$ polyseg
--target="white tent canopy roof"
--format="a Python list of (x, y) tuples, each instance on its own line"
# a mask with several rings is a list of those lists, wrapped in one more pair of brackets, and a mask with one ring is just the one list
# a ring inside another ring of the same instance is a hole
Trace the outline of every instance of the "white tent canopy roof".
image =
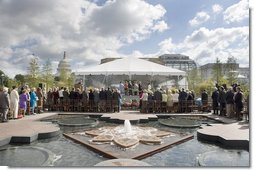
[(95, 66), (91, 67), (75, 72), (75, 75), (104, 75), (156, 75), (164, 75), (169, 76), (167, 75), (178, 76), (185, 76), (186, 72), (176, 69), (172, 68), (142, 59), (137, 58), (133, 57), (128, 57), (120, 59), (119, 59), (109, 62)]

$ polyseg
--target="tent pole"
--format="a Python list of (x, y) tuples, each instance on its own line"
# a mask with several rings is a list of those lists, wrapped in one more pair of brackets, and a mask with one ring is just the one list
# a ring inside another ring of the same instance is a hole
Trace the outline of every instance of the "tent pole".
[(131, 82), (132, 77), (130, 73), (129, 74), (129, 79)]
[(177, 81), (176, 85), (179, 86), (177, 88), (179, 89), (180, 88), (179, 85), (179, 74), (177, 77)]
[(184, 79), (185, 77), (185, 89), (187, 89), (187, 81), (186, 83), (187, 77), (185, 75)]
[(83, 83), (83, 87), (85, 91), (86, 84), (85, 79), (85, 75), (83, 75), (82, 81)]
[(105, 75), (106, 79), (106, 87), (109, 87), (108, 82), (108, 75), (107, 74)]

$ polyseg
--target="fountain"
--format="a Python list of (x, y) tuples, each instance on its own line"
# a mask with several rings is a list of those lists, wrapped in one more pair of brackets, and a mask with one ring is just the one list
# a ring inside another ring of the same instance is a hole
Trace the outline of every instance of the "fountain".
[(174, 132), (161, 130), (153, 127), (132, 125), (129, 120), (125, 120), (123, 124), (116, 126), (105, 126), (88, 130), (81, 131), (69, 133), (64, 133), (63, 135), (71, 139), (97, 151), (110, 158), (120, 158), (141, 159), (160, 151), (164, 150), (176, 144), (192, 139), (194, 135), (183, 134), (179, 134)]
[(132, 132), (132, 129), (131, 124), (129, 120), (125, 120), (124, 123), (124, 129), (127, 134)]

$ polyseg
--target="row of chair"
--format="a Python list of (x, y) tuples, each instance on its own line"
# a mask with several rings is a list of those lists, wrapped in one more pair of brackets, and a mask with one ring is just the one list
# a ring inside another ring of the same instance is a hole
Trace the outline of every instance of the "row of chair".
[[(141, 113), (184, 113), (195, 112), (195, 111), (199, 112), (203, 112), (210, 111), (211, 109), (211, 105), (212, 104), (208, 103), (205, 105), (198, 105), (194, 104), (194, 101), (187, 101), (179, 102), (181, 103), (176, 102), (171, 106), (167, 106), (167, 102), (155, 101), (142, 101), (141, 106), (138, 102), (136, 103), (131, 103), (127, 105), (125, 104), (121, 104), (121, 109), (124, 110), (140, 110)], [(87, 101), (76, 99), (71, 100), (67, 99), (63, 99), (54, 103), (50, 103), (46, 102), (44, 106), (44, 108), (46, 108), (50, 111), (81, 112), (112, 112), (119, 111), (120, 106), (117, 104), (120, 102), (114, 100), (110, 101), (104, 100), (97, 102), (91, 101)]]
[(148, 102), (144, 101), (146, 102), (142, 102), (142, 105), (140, 111), (142, 113), (181, 113), (200, 112), (206, 112), (211, 111), (211, 103), (208, 103), (204, 105), (197, 105), (192, 101), (174, 102), (173, 105), (169, 106), (168, 106), (166, 102), (156, 101)]
[(87, 101), (76, 99), (68, 100), (70, 99), (62, 99), (64, 100), (60, 100), (54, 103), (50, 103), (46, 102), (47, 103), (43, 106), (49, 110), (47, 111), (56, 111), (75, 112), (111, 112), (118, 111), (118, 105), (117, 101), (107, 101), (105, 100), (97, 102), (91, 101)]

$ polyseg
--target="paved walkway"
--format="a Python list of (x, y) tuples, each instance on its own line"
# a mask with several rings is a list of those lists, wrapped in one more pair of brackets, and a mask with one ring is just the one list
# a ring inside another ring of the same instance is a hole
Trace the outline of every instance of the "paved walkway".
[(240, 142), (243, 144), (249, 144), (249, 123), (238, 122), (235, 120), (210, 114), (212, 113), (196, 114), (143, 114), (136, 111), (123, 111), (119, 113), (110, 113), (106, 114), (98, 113), (83, 113), (63, 112), (59, 112), (51, 113), (47, 112), (40, 114), (27, 116), (21, 119), (15, 120), (10, 120), (6, 123), (0, 123), (0, 146), (2, 146), (11, 143), (30, 143), (35, 140), (39, 139), (48, 138), (58, 135), (60, 132), (60, 128), (56, 125), (49, 122), (39, 122), (40, 119), (58, 114), (67, 114), (86, 115), (99, 117), (103, 115), (103, 117), (108, 118), (113, 118), (113, 121), (118, 119), (123, 120), (127, 119), (132, 120), (147, 120), (145, 121), (153, 120), (157, 120), (157, 118), (171, 116), (204, 116), (220, 121), (225, 124), (214, 124), (211, 126), (203, 127), (203, 129), (198, 130), (198, 134), (202, 137), (209, 138), (206, 140), (215, 141), (219, 141), (226, 144), (231, 142), (232, 145), (236, 142)]
[(54, 115), (56, 115), (56, 113), (42, 113), (44, 114), (30, 115), (20, 119), (14, 120), (8, 120), (10, 121), (4, 123), (0, 123), (0, 146), (2, 146), (11, 143), (30, 143), (38, 139), (43, 139), (52, 137), (58, 135), (60, 132), (60, 128), (56, 125), (55, 125), (50, 122), (40, 122), (39, 120), (42, 118)]

